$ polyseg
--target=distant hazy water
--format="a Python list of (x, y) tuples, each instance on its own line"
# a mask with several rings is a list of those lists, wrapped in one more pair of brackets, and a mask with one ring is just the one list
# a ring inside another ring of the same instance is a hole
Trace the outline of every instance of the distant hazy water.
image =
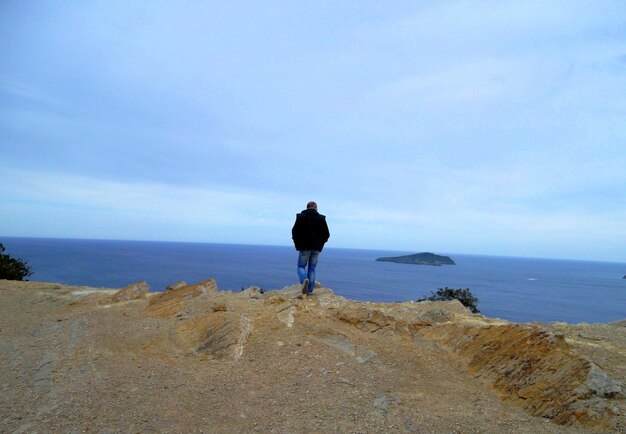
[[(338, 294), (354, 300), (388, 302), (414, 300), (440, 287), (469, 288), (479, 299), (478, 307), (484, 315), (515, 321), (609, 322), (626, 318), (626, 268), (626, 264), (612, 263), (448, 254), (458, 265), (436, 267), (401, 264), (374, 261), (378, 256), (391, 256), (417, 252), (407, 252), (337, 249), (328, 246), (319, 258), (317, 279)], [(42, 239), (4, 237), (0, 239), (10, 255), (26, 259), (34, 271), (29, 280), (93, 286), (120, 287), (145, 279), (153, 291), (161, 291), (169, 284), (182, 280), (193, 283), (212, 277), (216, 279), (220, 289), (238, 290), (251, 285), (262, 287), (267, 290), (280, 288), (296, 282), (296, 251), (291, 247), (159, 242)]]

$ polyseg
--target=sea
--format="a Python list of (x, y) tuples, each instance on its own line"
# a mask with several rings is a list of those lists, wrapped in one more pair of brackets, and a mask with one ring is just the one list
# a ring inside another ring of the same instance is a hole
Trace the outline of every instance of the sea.
[[(478, 307), (485, 316), (517, 322), (605, 323), (626, 319), (626, 264), (620, 263), (473, 255), (439, 252), (434, 253), (450, 256), (457, 265), (431, 266), (379, 262), (375, 259), (382, 256), (396, 256), (418, 252), (334, 248), (328, 245), (321, 254), (317, 268), (317, 280), (337, 294), (352, 300), (378, 302), (404, 302), (427, 296), (439, 288), (468, 288), (478, 299)], [(297, 253), (292, 246), (270, 246), (202, 243), (2, 237), (0, 241), (6, 248), (5, 254), (25, 260), (34, 271), (28, 280), (100, 287), (119, 288), (141, 280), (147, 281), (152, 291), (161, 291), (174, 282), (196, 283), (209, 278), (216, 279), (219, 289), (237, 291), (250, 286), (256, 286), (268, 291), (282, 288), (297, 282), (296, 265)]]

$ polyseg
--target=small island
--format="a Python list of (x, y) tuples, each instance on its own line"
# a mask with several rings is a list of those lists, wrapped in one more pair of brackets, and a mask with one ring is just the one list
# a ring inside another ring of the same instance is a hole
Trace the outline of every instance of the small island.
[(449, 257), (426, 252), (414, 254), (394, 257), (381, 257), (376, 259), (376, 261), (391, 262), (402, 263), (406, 264), (427, 265), (437, 266), (446, 265), (456, 265), (454, 261)]

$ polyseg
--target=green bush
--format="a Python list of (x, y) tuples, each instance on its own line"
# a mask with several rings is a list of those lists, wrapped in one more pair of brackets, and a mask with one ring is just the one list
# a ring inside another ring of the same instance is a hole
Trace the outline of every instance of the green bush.
[(436, 293), (431, 292), (431, 296), (418, 299), (417, 302), (424, 301), (448, 301), (456, 299), (469, 309), (474, 313), (479, 313), (477, 306), (479, 300), (471, 294), (470, 288), (462, 289), (454, 289), (446, 287), (444, 288), (439, 288)]
[(7, 254), (2, 254), (5, 250), (4, 246), (0, 243), (0, 279), (13, 280), (22, 280), (26, 277), (32, 274), (30, 267), (26, 262), (20, 259), (16, 259)]

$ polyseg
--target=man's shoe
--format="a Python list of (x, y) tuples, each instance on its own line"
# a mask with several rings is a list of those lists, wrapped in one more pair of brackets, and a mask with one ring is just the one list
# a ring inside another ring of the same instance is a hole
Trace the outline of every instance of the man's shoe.
[(309, 280), (307, 279), (305, 279), (302, 284), (302, 294), (305, 295), (307, 294), (308, 290), (308, 286)]

